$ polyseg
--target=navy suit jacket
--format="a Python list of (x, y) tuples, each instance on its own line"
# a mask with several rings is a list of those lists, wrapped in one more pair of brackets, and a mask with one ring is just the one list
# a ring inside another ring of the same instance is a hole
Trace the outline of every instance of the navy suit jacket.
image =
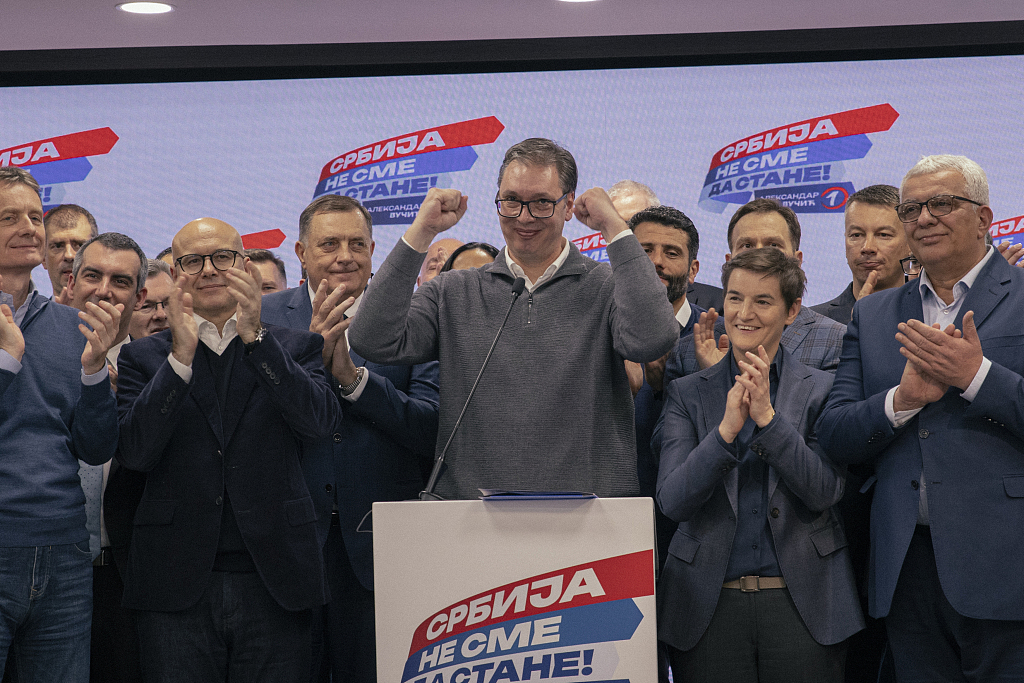
[[(337, 501), (340, 526), (351, 565), (361, 584), (369, 590), (373, 588), (372, 538), (369, 516), (373, 502), (415, 499), (426, 483), (435, 452), (438, 421), (438, 365), (437, 361), (414, 365), (385, 365), (369, 362), (350, 349), (353, 362), (369, 371), (368, 383), (355, 403), (340, 399), (344, 419), (329, 438), (319, 444), (327, 457), (313, 460), (322, 466), (317, 470), (307, 469), (307, 478), (318, 508), (329, 519), (332, 505)], [(307, 287), (303, 286), (266, 296), (262, 301), (263, 321), (296, 329), (308, 330), (313, 315)]]
[[(834, 467), (823, 453), (813, 433), (813, 425), (833, 383), (831, 374), (803, 366), (784, 349), (775, 407), (776, 418), (753, 437), (749, 447), (769, 464), (767, 518), (782, 573), (793, 601), (811, 636), (823, 645), (841, 642), (864, 626), (842, 523), (834, 507), (843, 495), (843, 469)], [(678, 523), (658, 586), (658, 638), (683, 651), (693, 648), (706, 630), (715, 610), (725, 578), (737, 526), (739, 478), (738, 458), (720, 444), (715, 432), (724, 414), (732, 374), (728, 357), (716, 365), (670, 384), (664, 414), (664, 429), (658, 481), (658, 504), (666, 515)]]
[(853, 306), (856, 301), (853, 291), (853, 283), (851, 283), (842, 293), (832, 300), (811, 307), (812, 310), (822, 315), (845, 325), (849, 323), (852, 317), (852, 312)]
[(197, 350), (188, 384), (175, 373), (168, 360), (171, 347), (171, 330), (129, 343), (120, 352), (117, 396), (120, 422), (119, 462), (126, 467), (147, 473), (144, 493), (135, 516), (125, 583), (124, 606), (133, 609), (176, 611), (195, 605), (206, 587), (218, 548), (225, 488), (246, 546), (269, 593), (286, 610), (301, 610), (324, 604), (328, 597), (314, 507), (299, 460), (318, 456), (304, 444), (330, 435), (340, 417), (340, 409), (322, 370), (322, 336), (269, 326), (267, 336), (249, 356), (240, 357), (232, 367), (228, 403), (222, 413), (212, 370), (201, 349)]
[(857, 302), (845, 340), (833, 391), (817, 426), (824, 449), (838, 462), (875, 462), (877, 480), (871, 514), (871, 562), (869, 576), (869, 603), (872, 616), (888, 615), (897, 580), (918, 518), (919, 481), (924, 471), (931, 534), (939, 579), (946, 598), (959, 614), (978, 619), (1024, 620), (1024, 583), (1019, 579), (1024, 562), (1024, 546), (1018, 539), (1024, 524), (1024, 272), (1010, 265), (996, 252), (984, 266), (960, 308), (955, 324), (960, 329), (963, 314), (972, 310), (984, 353), (993, 365), (973, 402), (966, 401), (955, 386), (900, 428), (893, 428), (884, 412), (885, 394), (900, 382), (905, 363), (895, 336), (898, 323), (923, 318), (918, 280), (899, 288), (877, 292)]

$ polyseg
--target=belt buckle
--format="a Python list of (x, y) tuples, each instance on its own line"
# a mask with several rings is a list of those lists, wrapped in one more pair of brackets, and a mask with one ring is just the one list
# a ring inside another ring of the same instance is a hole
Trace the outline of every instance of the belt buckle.
[(759, 576), (742, 576), (739, 580), (740, 588), (741, 592), (759, 592)]

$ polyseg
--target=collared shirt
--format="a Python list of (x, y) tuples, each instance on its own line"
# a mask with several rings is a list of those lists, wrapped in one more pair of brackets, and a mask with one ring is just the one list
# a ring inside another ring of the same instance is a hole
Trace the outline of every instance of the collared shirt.
[[(737, 527), (724, 581), (731, 581), (747, 575), (768, 576), (781, 576), (782, 574), (768, 521), (768, 509), (769, 465), (748, 447), (760, 431), (753, 419), (748, 417), (742, 429), (732, 444), (726, 443), (717, 428), (714, 432), (720, 443), (738, 458)], [(782, 352), (780, 346), (769, 369), (771, 404), (775, 404), (782, 365)], [(735, 376), (741, 373), (734, 356), (730, 352), (730, 387), (735, 384)], [(782, 418), (776, 414), (773, 420)]]
[[(557, 272), (567, 259), (570, 252), (569, 240), (565, 238), (565, 244), (559, 255), (551, 265), (541, 275), (536, 282), (532, 282), (525, 274), (522, 268), (512, 258), (507, 248), (505, 250), (506, 264), (515, 277), (521, 277), (525, 279), (527, 291), (533, 292), (537, 287), (551, 279)], [(633, 235), (632, 231), (628, 230), (624, 230), (616, 235), (610, 242), (614, 242), (628, 235)]]
[(681, 327), (685, 328), (689, 321), (692, 314), (692, 310), (684, 294), (683, 303), (678, 312), (676, 312), (675, 316)]
[[(370, 371), (364, 367), (364, 371), (354, 391), (348, 395), (344, 395), (338, 392), (339, 397), (349, 402), (353, 403), (358, 400), (368, 382)], [(352, 306), (348, 308), (345, 314), (345, 318), (353, 318), (359, 309), (363, 294), (361, 293), (355, 300)], [(315, 295), (315, 290), (312, 288), (311, 283), (307, 282), (307, 288), (310, 298), (311, 306)], [(345, 331), (346, 347), (348, 344), (348, 328)]]
[[(199, 340), (218, 356), (222, 355), (229, 345), (237, 335), (237, 313), (233, 314), (224, 324), (223, 333), (218, 332), (216, 325), (197, 314), (193, 313), (193, 318), (197, 324)], [(168, 359), (171, 366), (181, 379), (186, 382), (190, 382), (192, 375), (192, 368), (181, 363), (170, 352)]]
[[(922, 271), (919, 280), (919, 288), (922, 304), (922, 322), (930, 326), (938, 322), (943, 329), (955, 319), (966, 297), (981, 271), (996, 251), (989, 245), (985, 255), (967, 274), (953, 286), (953, 301), (948, 305), (937, 295), (926, 271)], [(896, 412), (894, 408), (894, 397), (898, 386), (892, 388), (887, 392), (884, 409), (891, 426), (898, 428), (904, 425), (924, 408), (914, 409)], [(969, 402), (974, 400), (991, 367), (991, 361), (983, 356), (980, 367), (972, 381), (961, 396)], [(918, 524), (925, 525), (929, 524), (929, 519), (925, 477), (923, 471), (920, 479)]]

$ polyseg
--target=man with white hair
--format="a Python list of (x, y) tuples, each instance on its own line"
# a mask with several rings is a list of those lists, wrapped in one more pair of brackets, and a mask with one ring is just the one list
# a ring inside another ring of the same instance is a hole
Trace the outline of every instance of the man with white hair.
[(853, 312), (832, 394), (816, 425), (819, 440), (836, 463), (875, 463), (878, 480), (872, 506), (869, 605), (872, 616), (885, 618), (899, 681), (977, 681), (1018, 680), (1024, 668), (1024, 584), (1020, 580), (1024, 546), (1007, 537), (1024, 527), (1024, 355), (1024, 273), (1008, 264), (985, 240), (992, 218), (985, 172), (966, 156), (939, 155), (923, 158), (903, 179), (897, 214), (904, 225), (909, 245), (924, 270), (917, 281), (861, 299)]

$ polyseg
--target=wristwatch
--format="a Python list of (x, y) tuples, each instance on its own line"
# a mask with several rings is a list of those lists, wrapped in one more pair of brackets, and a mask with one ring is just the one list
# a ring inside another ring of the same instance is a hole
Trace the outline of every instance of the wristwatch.
[(244, 351), (245, 355), (250, 355), (260, 344), (265, 337), (267, 332), (266, 328), (261, 326), (255, 338), (250, 342), (244, 344)]
[(340, 387), (340, 392), (342, 396), (350, 396), (356, 389), (362, 380), (365, 373), (365, 367), (360, 366), (356, 370), (356, 379), (352, 382), (346, 385)]

